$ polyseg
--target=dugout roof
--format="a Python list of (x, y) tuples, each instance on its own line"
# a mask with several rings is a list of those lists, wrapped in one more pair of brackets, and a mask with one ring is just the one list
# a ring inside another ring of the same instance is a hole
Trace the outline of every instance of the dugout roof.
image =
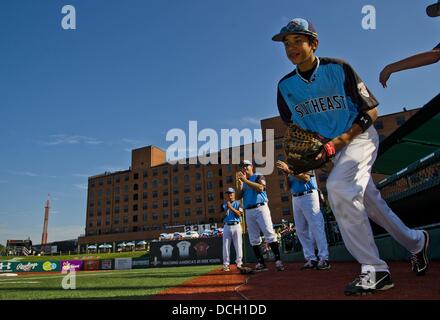
[(382, 141), (380, 145), (377, 159), (373, 167), (373, 172), (390, 175), (399, 171), (418, 160), (440, 149), (440, 94), (439, 94), (429, 102), (415, 114), (404, 124)]

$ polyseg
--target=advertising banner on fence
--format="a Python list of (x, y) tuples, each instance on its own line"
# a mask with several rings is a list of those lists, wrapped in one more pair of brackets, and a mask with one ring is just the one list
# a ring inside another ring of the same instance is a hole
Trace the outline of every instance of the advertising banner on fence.
[(62, 268), (61, 271), (67, 271), (71, 269), (72, 268), (76, 271), (84, 270), (83, 269), (83, 265), (84, 261), (82, 260), (65, 260), (61, 261), (61, 263)]
[(84, 260), (84, 270), (89, 271), (95, 270), (99, 270), (100, 268), (100, 261), (98, 260)]
[(116, 258), (115, 261), (115, 270), (128, 270), (132, 268), (132, 258)]
[(30, 272), (51, 272), (60, 271), (61, 269), (60, 261), (39, 261), (37, 262), (0, 262), (0, 273), (12, 273), (25, 272), (23, 273)]
[(222, 238), (218, 237), (213, 238), (208, 238), (188, 239), (177, 241), (166, 241), (152, 242), (150, 246), (150, 266), (152, 267), (159, 266), (193, 265), (222, 264)]
[(136, 259), (132, 259), (132, 269), (135, 269), (148, 268), (150, 264), (149, 258), (134, 258)]
[(112, 270), (114, 269), (114, 265), (113, 261), (115, 260), (111, 259), (105, 259), (100, 261), (100, 269), (103, 270)]

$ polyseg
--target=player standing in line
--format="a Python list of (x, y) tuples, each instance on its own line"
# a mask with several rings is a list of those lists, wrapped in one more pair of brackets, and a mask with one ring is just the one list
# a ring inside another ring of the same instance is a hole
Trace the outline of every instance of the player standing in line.
[(261, 231), (275, 256), (277, 271), (283, 271), (284, 267), (280, 255), (279, 244), (277, 240), (277, 236), (274, 230), (270, 211), (268, 205), (268, 199), (266, 191), (266, 184), (265, 177), (258, 173), (254, 173), (254, 167), (250, 161), (244, 160), (240, 165), (241, 171), (236, 174), (238, 190), (236, 196), (238, 200), (243, 198), (244, 207), (246, 211), (246, 222), (249, 234), (249, 239), (256, 257), (257, 261), (254, 272), (268, 271), (263, 256), (260, 250), (260, 245), (262, 241), (260, 235)]
[[(304, 255), (306, 262), (302, 269), (309, 269), (326, 270), (330, 269), (328, 245), (325, 230), (325, 224), (323, 215), (320, 209), (320, 204), (317, 183), (313, 171), (296, 175), (293, 174), (286, 163), (279, 160), (276, 164), (277, 168), (284, 172), (286, 181), (285, 188), (289, 190), (292, 195), (293, 208), (294, 214), (295, 228), (300, 242), (302, 246)], [(318, 249), (318, 259), (315, 253), (315, 241)]]
[(378, 135), (372, 124), (378, 117), (377, 101), (351, 66), (342, 60), (321, 58), (314, 56), (319, 44), (317, 31), (310, 22), (300, 17), (289, 22), (272, 40), (284, 43), (286, 56), (298, 68), (281, 79), (278, 84), (277, 103), (282, 120), (286, 123), (294, 123), (305, 129), (316, 132), (326, 138), (331, 139), (317, 158), (324, 157), (333, 160), (334, 166), (327, 180), (327, 187), (330, 205), (338, 223), (345, 245), (354, 258), (362, 265), (361, 274), (344, 289), (346, 295), (371, 293), (377, 290), (387, 290), (394, 286), (386, 262), (380, 259), (368, 217), (389, 232), (391, 236), (411, 253), (412, 270), (418, 275), (424, 274), (428, 266), (427, 254), (429, 242), (429, 234), (425, 231), (409, 229), (392, 211), (382, 198), (371, 177), (371, 168), (376, 158), (379, 142)]
[(240, 206), (240, 201), (235, 201), (235, 190), (232, 188), (228, 188), (226, 192), (227, 196), (227, 201), (222, 204), (222, 210), (226, 212), (223, 222), (224, 222), (223, 240), (223, 271), (230, 271), (229, 264), (230, 266), (230, 250), (231, 242), (233, 242), (236, 253), (236, 264), (239, 269), (242, 265), (243, 250), (242, 245), (242, 237), (241, 218), (243, 210)]

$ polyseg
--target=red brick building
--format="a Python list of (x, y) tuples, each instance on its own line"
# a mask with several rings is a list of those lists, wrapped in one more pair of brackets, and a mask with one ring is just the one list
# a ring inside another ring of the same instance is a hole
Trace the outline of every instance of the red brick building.
[[(143, 148), (132, 150), (132, 165), (127, 171), (100, 174), (89, 178), (85, 236), (79, 238), (79, 244), (111, 242), (134, 240), (147, 240), (157, 238), (160, 233), (178, 231), (183, 229), (169, 229), (170, 226), (177, 226), (221, 222), (223, 216), (220, 207), (224, 197), (223, 193), (226, 188), (235, 186), (235, 174), (238, 169), (237, 165), (207, 164), (172, 165), (167, 162), (165, 151), (153, 146)], [(274, 223), (279, 223), (282, 218), (292, 220), (293, 215), (290, 195), (284, 191), (284, 175), (276, 170), (270, 175), (266, 176), (268, 189), (269, 204)], [(418, 109), (382, 116), (374, 124), (381, 138), (385, 138), (413, 115)], [(282, 140), (286, 127), (278, 116), (260, 121), (262, 129), (274, 129), (275, 161), (284, 159)], [(329, 169), (316, 171), (318, 183), (321, 189), (326, 193), (325, 184)], [(375, 180), (382, 179), (384, 176), (376, 176)], [(243, 145), (239, 156), (243, 157)]]

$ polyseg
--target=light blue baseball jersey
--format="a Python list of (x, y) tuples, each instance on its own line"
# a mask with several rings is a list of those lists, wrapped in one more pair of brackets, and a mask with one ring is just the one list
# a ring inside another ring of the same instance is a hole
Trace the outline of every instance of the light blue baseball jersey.
[(334, 138), (347, 131), (360, 111), (367, 111), (378, 106), (378, 102), (349, 64), (341, 60), (329, 58), (318, 58), (316, 69), (309, 80), (305, 79), (295, 70), (281, 79), (278, 85), (277, 101), (278, 107), (282, 120), (286, 123), (294, 123), (305, 129), (318, 133), (327, 138)]
[[(223, 211), (227, 211), (227, 214), (224, 219), (224, 223), (236, 222), (240, 222), (240, 217), (237, 217), (232, 211), (228, 209), (227, 204), (226, 202), (222, 204), (222, 209)], [(235, 209), (240, 211), (240, 201), (233, 201), (232, 203), (232, 207)]]
[(315, 176), (311, 176), (309, 181), (305, 182), (296, 178), (292, 175), (289, 175), (288, 179), (289, 187), (291, 191), (292, 194), (306, 192), (304, 191), (316, 190), (318, 189), (316, 180)]
[[(243, 186), (243, 197), (244, 207), (247, 208), (254, 205), (268, 202), (268, 199), (266, 191), (258, 192), (244, 183)], [(265, 182), (265, 177), (258, 173), (253, 174), (248, 180), (252, 182), (260, 183), (264, 180)]]

